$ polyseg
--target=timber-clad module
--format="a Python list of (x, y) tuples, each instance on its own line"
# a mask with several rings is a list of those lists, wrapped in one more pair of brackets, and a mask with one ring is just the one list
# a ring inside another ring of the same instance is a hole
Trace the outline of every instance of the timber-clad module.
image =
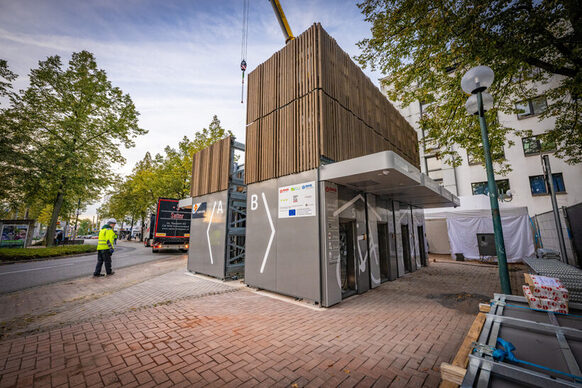
[(245, 170), (245, 180), (247, 184), (309, 170), (319, 166), (322, 157), (335, 162), (386, 150), (395, 151), (419, 169), (418, 142), (416, 132), (326, 31), (317, 23), (289, 43), (248, 75), (248, 89)]
[(194, 154), (192, 168), (191, 197), (196, 197), (207, 194), (228, 189), (230, 168), (231, 146), (231, 137), (229, 136)]

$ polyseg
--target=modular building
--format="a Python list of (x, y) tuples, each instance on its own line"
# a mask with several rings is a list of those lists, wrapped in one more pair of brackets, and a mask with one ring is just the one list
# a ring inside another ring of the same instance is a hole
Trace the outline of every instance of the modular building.
[(191, 272), (204, 274), (221, 279), (240, 277), (244, 276), (246, 205), (246, 187), (244, 183), (244, 167), (235, 162), (234, 150), (244, 151), (244, 145), (229, 137), (215, 143), (194, 155), (192, 172), (191, 197), (181, 200), (179, 207), (192, 210), (190, 234), (190, 245), (187, 268)]
[(365, 292), (385, 282), (415, 271), (428, 263), (423, 208), (459, 205), (459, 200), (391, 150), (373, 154), (323, 166), (312, 170), (247, 185), (247, 205), (245, 283), (251, 286), (315, 302), (327, 307), (335, 304), (352, 295)]
[[(249, 74), (244, 176), (246, 203), (244, 246), (244, 282), (251, 286), (331, 306), (352, 295), (364, 292), (426, 265), (427, 253), (423, 208), (459, 205), (459, 200), (419, 171), (418, 145), (415, 131), (319, 24), (315, 24)], [(190, 207), (204, 206), (204, 215), (193, 216), (189, 269), (224, 279), (224, 268), (213, 273), (209, 268), (217, 262), (216, 256), (228, 257), (228, 247), (223, 244), (226, 231), (218, 232), (218, 224), (228, 223), (227, 210), (218, 206), (227, 199), (216, 184), (203, 190), (193, 189)], [(212, 178), (214, 163), (198, 164), (196, 155), (193, 166), (193, 182), (200, 187)], [(207, 161), (220, 161), (222, 154), (203, 153)]]

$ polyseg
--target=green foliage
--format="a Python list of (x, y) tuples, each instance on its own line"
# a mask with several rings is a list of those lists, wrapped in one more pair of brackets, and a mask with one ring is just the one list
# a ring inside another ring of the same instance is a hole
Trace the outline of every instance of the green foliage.
[(95, 252), (97, 247), (96, 245), (71, 245), (67, 246), (63, 246), (44, 248), (0, 248), (0, 261), (13, 261), (34, 259), (78, 254), (91, 252)]
[(91, 226), (91, 220), (87, 219), (80, 219), (79, 222), (77, 229), (77, 236), (80, 236), (89, 234), (89, 229)]
[[(66, 69), (58, 55), (39, 62), (38, 68), (30, 70), (30, 86), (11, 101), (11, 106), (3, 112), (2, 124), (10, 139), (13, 158), (5, 165), (12, 177), (10, 181), (11, 192), (0, 192), (7, 202), (18, 201), (36, 209), (38, 213), (50, 203), (53, 211), (46, 236), (52, 236), (59, 216), (71, 214), (76, 210), (77, 202), (87, 203), (100, 197), (105, 189), (116, 181), (113, 164), (125, 162), (119, 147), (129, 148), (134, 146), (133, 138), (148, 132), (138, 126), (138, 114), (130, 96), (111, 84), (104, 70), (99, 69), (93, 55), (86, 51), (73, 53)], [(52, 239), (47, 239), (47, 245), (52, 244)]]
[[(469, 68), (479, 65), (488, 65), (495, 73), (495, 81), (489, 91), (495, 98), (495, 108), (487, 114), (493, 155), (500, 153), (509, 133), (524, 136), (531, 132), (511, 129), (494, 119), (498, 111), (516, 115), (515, 102), (542, 95), (548, 97), (548, 109), (538, 118), (557, 117), (556, 126), (546, 134), (546, 140), (555, 142), (559, 147), (556, 155), (571, 163), (582, 162), (582, 131), (580, 98), (582, 94), (582, 51), (580, 46), (582, 33), (582, 15), (576, 2), (556, 1), (533, 2), (524, 0), (444, 2), (428, 0), (368, 0), (358, 4), (367, 21), (372, 23), (372, 37), (358, 42), (363, 53), (357, 58), (363, 66), (369, 65), (387, 75), (383, 82), (387, 86), (389, 97), (400, 102), (405, 106), (418, 101), (427, 104), (420, 124), (426, 132), (427, 148), (438, 148), (444, 159), (455, 165), (460, 164), (459, 145), (483, 159), (480, 143), (479, 126), (476, 119), (467, 115), (464, 105), (467, 97), (460, 88), (460, 79)], [(497, 166), (502, 170), (509, 166)]]
[(137, 163), (130, 175), (115, 185), (107, 201), (102, 205), (98, 211), (102, 219), (111, 217), (128, 222), (135, 220), (145, 221), (148, 214), (154, 212), (159, 197), (177, 198), (181, 199), (189, 196), (190, 191), (192, 168), (192, 160), (193, 154), (205, 148), (219, 140), (232, 135), (231, 131), (223, 129), (219, 120), (215, 114), (209, 126), (194, 134), (194, 139), (190, 140), (186, 135), (179, 143), (177, 148), (166, 146), (164, 150), (164, 155), (158, 154), (153, 157), (148, 151), (143, 159)]

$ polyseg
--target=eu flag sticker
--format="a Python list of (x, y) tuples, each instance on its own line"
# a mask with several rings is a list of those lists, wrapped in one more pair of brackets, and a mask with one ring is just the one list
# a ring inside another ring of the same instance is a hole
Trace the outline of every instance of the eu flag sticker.
[(290, 209), (289, 212), (289, 216), (295, 216), (296, 214), (296, 209)]

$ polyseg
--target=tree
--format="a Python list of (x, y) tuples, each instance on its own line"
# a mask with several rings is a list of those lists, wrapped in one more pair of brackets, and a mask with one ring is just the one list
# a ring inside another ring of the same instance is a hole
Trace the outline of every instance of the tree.
[(10, 70), (8, 65), (5, 60), (0, 59), (0, 133), (3, 133), (0, 137), (0, 171), (0, 198), (5, 208), (14, 208), (16, 203), (15, 184), (21, 171), (19, 164), (21, 150), (24, 144), (24, 140), (22, 135), (16, 128), (17, 123), (13, 106), (18, 100), (18, 95), (14, 92), (12, 83), (18, 76)]
[(144, 226), (147, 216), (155, 210), (158, 198), (162, 197), (175, 198), (184, 198), (189, 196), (191, 179), (193, 154), (224, 138), (232, 135), (231, 131), (222, 128), (219, 120), (215, 114), (209, 126), (194, 134), (194, 140), (190, 140), (186, 135), (178, 144), (177, 150), (167, 145), (164, 150), (164, 155), (158, 154), (153, 157), (148, 151), (142, 160), (136, 164), (131, 174), (114, 186), (107, 201), (100, 207), (99, 212), (101, 218), (114, 217), (119, 220), (140, 220)]
[(26, 150), (22, 155), (27, 177), (21, 184), (21, 190), (52, 203), (53, 209), (46, 236), (46, 245), (52, 245), (58, 218), (63, 208), (75, 208), (78, 200), (87, 201), (98, 198), (106, 188), (116, 179), (111, 165), (125, 161), (120, 152), (120, 145), (129, 148), (134, 146), (133, 138), (148, 132), (138, 126), (138, 113), (129, 95), (111, 84), (104, 70), (99, 69), (93, 55), (85, 50), (73, 54), (67, 68), (63, 70), (60, 56), (54, 56), (40, 62), (38, 68), (30, 70), (30, 85), (22, 94), (14, 109), (17, 114), (17, 130), (26, 136)]
[(89, 233), (89, 229), (91, 225), (91, 220), (87, 219), (83, 219), (79, 220), (79, 223), (77, 231), (77, 235), (79, 236), (88, 235)]
[(581, 121), (582, 73), (582, 8), (574, 1), (538, 1), (524, 0), (443, 2), (428, 0), (368, 0), (358, 4), (367, 21), (372, 23), (372, 37), (358, 43), (363, 52), (357, 58), (364, 67), (368, 65), (388, 75), (382, 82), (387, 86), (389, 97), (406, 105), (418, 100), (425, 105), (425, 114), (419, 123), (426, 132), (427, 147), (436, 147), (454, 165), (460, 165), (460, 157), (456, 150), (456, 145), (466, 148), (468, 152), (483, 159), (478, 125), (474, 117), (468, 116), (463, 106), (467, 98), (460, 87), (460, 79), (469, 68), (479, 65), (488, 65), (495, 73), (495, 80), (489, 91), (495, 98), (494, 110), (488, 112), (489, 134), (493, 154), (500, 154), (508, 134), (527, 135), (530, 131), (521, 132), (505, 127), (495, 119), (498, 111), (511, 114), (519, 113), (514, 103), (541, 95), (547, 97), (548, 108), (539, 118), (556, 117), (556, 126), (544, 135), (546, 140), (558, 145), (557, 155), (572, 164), (582, 162), (582, 125)]

